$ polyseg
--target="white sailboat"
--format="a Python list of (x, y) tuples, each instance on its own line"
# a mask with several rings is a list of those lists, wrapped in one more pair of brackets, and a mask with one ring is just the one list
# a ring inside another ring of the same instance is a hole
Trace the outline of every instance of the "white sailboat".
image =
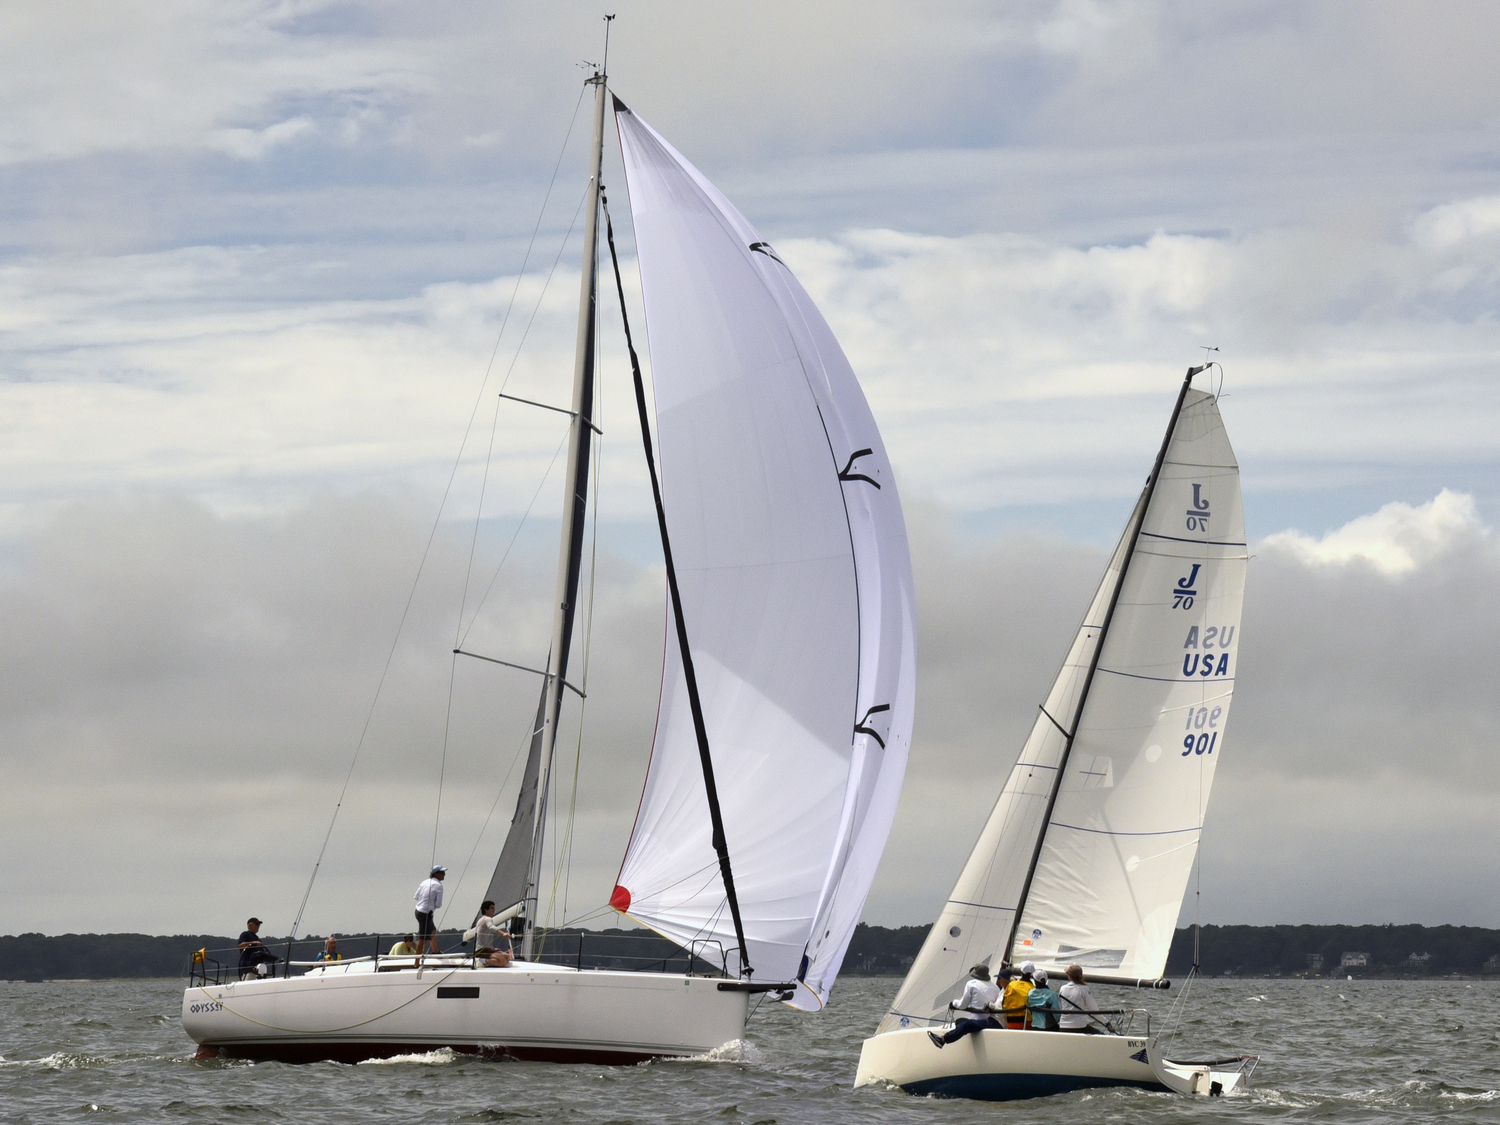
[(947, 1023), (969, 966), (1037, 964), (1056, 979), (1070, 963), (1082, 966), (1091, 982), (1159, 987), (1196, 850), (1233, 693), (1246, 560), (1238, 468), (1213, 395), (1191, 387), (1198, 367), (1188, 370), (1155, 463), (1050, 692), (948, 901), (875, 1035), (863, 1043), (856, 1085), (889, 1082), (911, 1092), (1001, 1100), (1107, 1085), (1134, 1085), (1206, 1093), (1230, 1091), (1254, 1063), (1248, 1058), (1206, 1063), (1172, 1063), (1161, 1058), (1158, 1031), (1143, 1012), (1116, 1020), (1121, 1034), (1069, 1034), (1007, 1029), (983, 1030), (939, 1050), (926, 1032)]
[(724, 976), (569, 969), (530, 961), (541, 878), (543, 816), (574, 631), (592, 438), (599, 213), (607, 80), (593, 73), (594, 132), (556, 615), (530, 751), (509, 836), (486, 896), (524, 924), (522, 955), (506, 968), (478, 967), (464, 956), (355, 960), (286, 977), (195, 983), (183, 995), (183, 1027), (207, 1050), (258, 1058), (354, 1060), (444, 1047), (524, 1058), (618, 1063), (701, 1053), (743, 1036), (749, 994), (769, 991), (797, 1008), (816, 1009), (826, 1000), (865, 900), (896, 809), (912, 730), (915, 665), (912, 577), (901, 506), (883, 444), (857, 380), (824, 319), (775, 251), (701, 173), (616, 98), (613, 106), (630, 197), (650, 341), (661, 478), (656, 477), (645, 392), (631, 344), (637, 399), (668, 568), (668, 633), (657, 728), (640, 806), (610, 904), (692, 951), (721, 950)]

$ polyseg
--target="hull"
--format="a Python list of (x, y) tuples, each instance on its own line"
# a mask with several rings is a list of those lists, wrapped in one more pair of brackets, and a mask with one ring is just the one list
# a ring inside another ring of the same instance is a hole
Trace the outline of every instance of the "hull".
[(183, 995), (182, 1026), (206, 1053), (297, 1062), (328, 1060), (351, 1062), (444, 1048), (505, 1058), (628, 1065), (656, 1057), (697, 1055), (742, 1037), (747, 1009), (747, 993), (718, 990), (718, 979), (679, 975), (577, 970), (530, 964), (497, 969), (450, 965), (373, 970), (368, 964), (313, 971), (301, 977), (191, 986)]
[(925, 1029), (912, 1028), (876, 1035), (863, 1043), (855, 1087), (887, 1081), (910, 1093), (999, 1101), (1021, 1099), (1107, 1086), (1130, 1086), (1166, 1091), (1149, 1062), (1146, 1038), (1003, 1029), (985, 1030), (939, 1049), (930, 1042)]
[(1084, 1089), (1119, 1086), (1210, 1096), (1227, 1094), (1245, 1081), (1256, 1061), (1250, 1056), (1207, 1063), (1179, 1063), (1161, 1058), (1155, 1038), (1003, 1029), (985, 1030), (938, 1049), (928, 1039), (926, 1030), (913, 1028), (878, 1035), (863, 1042), (855, 1087), (883, 1082), (896, 1085), (908, 1093), (1000, 1101), (1047, 1096)]

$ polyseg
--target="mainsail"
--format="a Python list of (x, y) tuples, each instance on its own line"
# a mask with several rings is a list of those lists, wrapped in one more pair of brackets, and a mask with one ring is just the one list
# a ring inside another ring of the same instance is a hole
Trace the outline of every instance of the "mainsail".
[(1056, 969), (1073, 962), (1108, 975), (1154, 979), (1162, 974), (1194, 858), (1233, 691), (1246, 558), (1238, 469), (1213, 396), (1185, 385), (1158, 463), (1133, 511), (1056, 680), (962, 874), (878, 1031), (943, 1020), (971, 964), (1033, 962)]
[[(900, 503), (880, 435), (851, 368), (820, 313), (772, 248), (702, 174), (617, 99), (615, 108), (629, 190), (648, 329), (665, 505), (751, 965), (761, 981), (803, 981), (792, 1003), (815, 1008), (825, 1000), (862, 909), (892, 822), (908, 754), (914, 701), (915, 645), (911, 570)], [(711, 840), (704, 785), (675, 633), (669, 629), (657, 729), (641, 804), (611, 902), (618, 909), (684, 945), (737, 965), (733, 930)]]

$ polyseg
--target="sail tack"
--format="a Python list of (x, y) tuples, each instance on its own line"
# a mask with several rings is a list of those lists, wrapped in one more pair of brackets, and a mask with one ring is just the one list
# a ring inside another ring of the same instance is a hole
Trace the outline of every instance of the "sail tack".
[(1246, 557), (1238, 468), (1213, 395), (1188, 389), (1169, 435), (1160, 475), (1139, 499), (1051, 690), (973, 852), (879, 1031), (941, 1019), (970, 965), (978, 961), (1060, 967), (1072, 963), (1114, 975), (1151, 978), (1162, 974), (1197, 845), (1233, 694)]
[[(738, 211), (655, 131), (617, 102), (616, 115), (627, 176), (647, 320), (665, 505), (751, 963), (759, 980), (802, 980), (793, 1003), (814, 1008), (826, 998), (864, 903), (893, 818), (909, 747), (914, 696), (915, 650), (911, 571), (899, 498), (878, 430), (852, 371), (824, 319), (787, 268)], [(702, 775), (675, 634), (669, 630), (657, 729), (640, 809), (612, 900), (616, 908), (716, 961), (722, 950), (735, 970), (734, 938), (710, 835)]]

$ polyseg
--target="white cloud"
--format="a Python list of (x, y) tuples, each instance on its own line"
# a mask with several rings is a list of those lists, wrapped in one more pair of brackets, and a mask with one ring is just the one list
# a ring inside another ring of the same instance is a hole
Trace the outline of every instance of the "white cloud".
[(242, 128), (219, 130), (209, 135), (208, 143), (212, 147), (218, 148), (242, 160), (254, 160), (261, 159), (277, 146), (284, 144), (303, 134), (316, 131), (317, 127), (311, 118), (299, 115), (258, 130)]
[(1427, 503), (1416, 506), (1394, 501), (1371, 515), (1360, 517), (1318, 539), (1293, 531), (1274, 534), (1261, 541), (1260, 550), (1287, 552), (1308, 565), (1342, 566), (1359, 560), (1385, 576), (1404, 576), (1454, 548), (1457, 543), (1488, 539), (1472, 496), (1445, 489)]

